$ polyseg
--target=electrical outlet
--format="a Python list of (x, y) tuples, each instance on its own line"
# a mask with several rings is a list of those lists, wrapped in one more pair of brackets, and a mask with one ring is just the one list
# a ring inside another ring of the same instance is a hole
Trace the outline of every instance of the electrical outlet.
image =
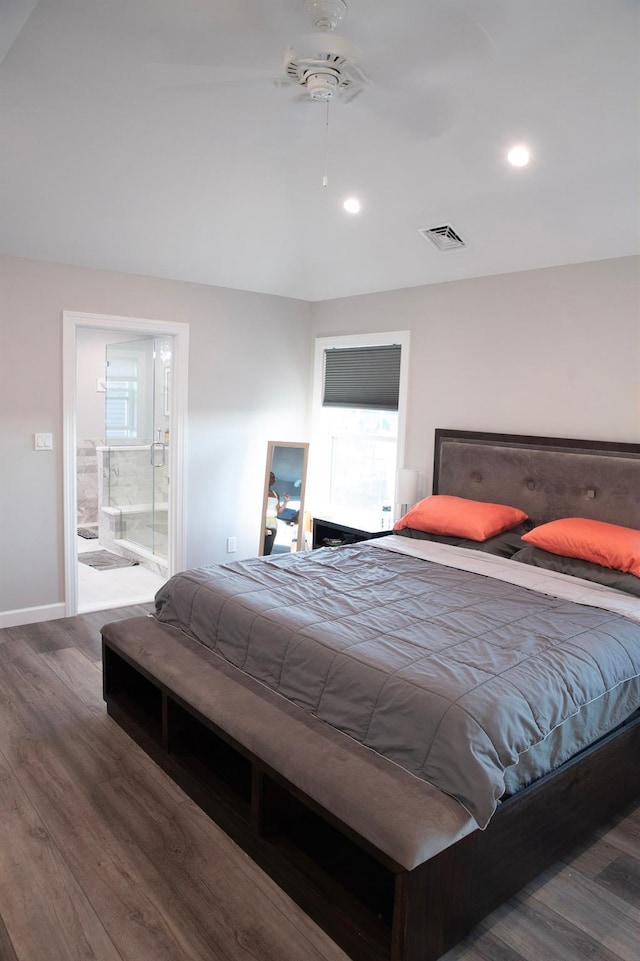
[(232, 553), (237, 551), (237, 541), (236, 537), (231, 537), (227, 537), (227, 548), (226, 546), (227, 553)]

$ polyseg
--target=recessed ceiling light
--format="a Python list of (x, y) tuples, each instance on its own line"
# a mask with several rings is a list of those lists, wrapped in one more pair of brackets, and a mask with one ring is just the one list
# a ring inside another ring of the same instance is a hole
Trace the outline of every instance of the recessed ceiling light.
[(529, 148), (524, 145), (516, 145), (509, 150), (506, 157), (511, 165), (518, 167), (526, 166), (530, 160), (530, 153)]
[(355, 214), (360, 212), (361, 206), (360, 201), (355, 197), (349, 197), (344, 201), (343, 206), (347, 212)]

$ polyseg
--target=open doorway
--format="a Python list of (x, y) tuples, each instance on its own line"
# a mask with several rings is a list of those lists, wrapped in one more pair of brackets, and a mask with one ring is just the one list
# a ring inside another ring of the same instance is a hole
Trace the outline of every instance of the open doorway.
[(66, 606), (68, 615), (151, 600), (159, 586), (175, 571), (184, 568), (184, 502), (183, 491), (188, 345), (188, 324), (64, 312), (64, 345), (65, 557)]

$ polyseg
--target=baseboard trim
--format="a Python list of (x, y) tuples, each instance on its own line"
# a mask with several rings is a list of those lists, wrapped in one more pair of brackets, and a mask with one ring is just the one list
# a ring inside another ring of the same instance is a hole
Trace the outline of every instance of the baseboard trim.
[(46, 605), (30, 608), (4, 612), (0, 612), (0, 628), (14, 627), (34, 623), (57, 619), (61, 618), (66, 616), (66, 608), (64, 603), (55, 603), (57, 604)]

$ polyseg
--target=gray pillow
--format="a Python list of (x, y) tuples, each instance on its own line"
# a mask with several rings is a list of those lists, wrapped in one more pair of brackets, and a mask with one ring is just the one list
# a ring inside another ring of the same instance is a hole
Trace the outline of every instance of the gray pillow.
[(555, 554), (533, 546), (527, 545), (512, 555), (512, 560), (553, 571), (581, 578), (640, 597), (640, 579), (633, 574), (621, 572), (580, 559)]
[(521, 535), (531, 529), (531, 523), (525, 522), (514, 528), (480, 542), (469, 539), (429, 533), (415, 529), (405, 528), (394, 532), (395, 534), (416, 539), (423, 539), (465, 548), (469, 548), (507, 558), (511, 558), (516, 552), (524, 548), (525, 544), (521, 539)]

